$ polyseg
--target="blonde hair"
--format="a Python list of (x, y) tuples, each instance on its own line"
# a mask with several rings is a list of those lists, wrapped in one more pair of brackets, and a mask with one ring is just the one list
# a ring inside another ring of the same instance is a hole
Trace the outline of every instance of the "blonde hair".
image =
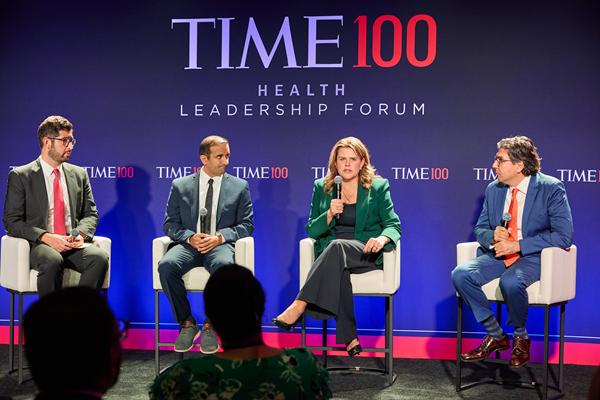
[(369, 190), (371, 186), (373, 179), (381, 176), (375, 175), (375, 169), (370, 163), (370, 159), (368, 150), (358, 138), (352, 137), (348, 137), (342, 139), (337, 142), (330, 153), (329, 164), (329, 171), (324, 180), (324, 189), (326, 194), (330, 194), (334, 184), (334, 178), (339, 174), (336, 165), (337, 153), (340, 148), (348, 148), (352, 149), (358, 158), (365, 161), (358, 175), (361, 186)]

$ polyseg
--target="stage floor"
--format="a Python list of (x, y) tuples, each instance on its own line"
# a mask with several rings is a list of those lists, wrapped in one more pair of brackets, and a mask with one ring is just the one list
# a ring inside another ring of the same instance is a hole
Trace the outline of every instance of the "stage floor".
[[(539, 399), (538, 393), (533, 389), (508, 386), (482, 385), (457, 394), (454, 388), (455, 376), (455, 362), (446, 360), (402, 359), (394, 359), (394, 372), (399, 375), (393, 386), (387, 388), (385, 377), (376, 374), (348, 372), (331, 372), (331, 388), (335, 399), (359, 400), (370, 399), (425, 399), (429, 400), (442, 399)], [(105, 396), (105, 400), (127, 400), (148, 399), (148, 389), (154, 377), (154, 352), (146, 350), (125, 350), (121, 374), (118, 382)], [(31, 380), (20, 385), (3, 374), (8, 369), (8, 345), (0, 345), (0, 400), (6, 395), (13, 400), (33, 400), (37, 389)], [(591, 366), (565, 365), (565, 379), (566, 399), (585, 400), (593, 373), (596, 367)], [(463, 371), (463, 383), (492, 377), (494, 365), (487, 363), (464, 364)], [(329, 357), (329, 366), (338, 366), (383, 367), (383, 359), (378, 359), (339, 357)], [(541, 367), (513, 369), (502, 365), (501, 374), (503, 378), (516, 380), (522, 378), (541, 381)], [(177, 354), (167, 351), (161, 351), (161, 366), (167, 366), (177, 360)], [(196, 357), (202, 354), (195, 352), (191, 356)]]

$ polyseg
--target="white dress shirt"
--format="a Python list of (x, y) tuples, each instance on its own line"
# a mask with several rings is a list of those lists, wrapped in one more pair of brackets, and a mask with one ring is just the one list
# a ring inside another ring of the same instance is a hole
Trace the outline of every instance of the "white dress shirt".
[[(210, 230), (207, 234), (214, 236), (216, 233), (217, 211), (221, 184), (223, 175), (211, 177), (205, 173), (202, 168), (200, 172), (199, 193), (199, 209), (205, 208), (207, 191), (209, 186), (208, 183), (209, 179), (213, 179), (213, 196), (210, 225)], [(197, 233), (201, 232), (200, 222), (201, 218), (199, 216), (197, 223)]]
[[(522, 222), (524, 207), (527, 191), (529, 184), (531, 176), (526, 176), (516, 187), (519, 191), (517, 193), (518, 210), (517, 221), (517, 226), (518, 232), (517, 239), (520, 240), (523, 238), (522, 231)], [(509, 208), (512, 200), (512, 191), (514, 187), (510, 187), (507, 192), (503, 213), (508, 213)]]
[[(55, 179), (54, 168), (45, 162), (40, 155), (39, 160), (43, 171), (48, 199), (48, 205), (47, 228), (48, 232), (54, 233), (54, 181)], [(70, 210), (69, 195), (63, 168), (61, 163), (58, 168), (60, 175), (60, 181), (63, 193), (65, 214), (64, 216), (65, 220), (65, 226), (67, 235), (70, 234), (71, 228), (72, 227)]]

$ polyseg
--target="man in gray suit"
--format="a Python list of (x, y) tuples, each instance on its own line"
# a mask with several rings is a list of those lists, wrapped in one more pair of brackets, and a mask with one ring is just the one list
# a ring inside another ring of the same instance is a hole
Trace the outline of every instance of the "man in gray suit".
[[(218, 340), (209, 320), (205, 319), (201, 330), (192, 314), (182, 276), (196, 266), (201, 265), (211, 274), (222, 266), (234, 263), (234, 245), (237, 240), (251, 235), (254, 229), (252, 204), (247, 182), (226, 173), (230, 155), (228, 140), (218, 136), (209, 136), (202, 141), (199, 151), (203, 166), (197, 173), (173, 180), (166, 209), (163, 231), (173, 240), (169, 250), (159, 262), (158, 270), (163, 289), (171, 304), (175, 321), (179, 323), (179, 335), (176, 340), (175, 351), (185, 352), (191, 349), (194, 341), (202, 334), (201, 343), (201, 351), (206, 354), (215, 353), (219, 347)], [(199, 218), (201, 209), (206, 212), (205, 218)]]
[[(74, 137), (72, 124), (65, 118), (58, 116), (49, 116), (38, 128), (38, 139), (42, 152), (38, 159), (26, 165), (15, 168), (9, 173), (3, 220), (8, 235), (26, 239), (30, 242), (30, 258), (31, 268), (39, 271), (37, 283), (40, 297), (62, 287), (64, 268), (74, 269), (82, 274), (80, 284), (101, 290), (108, 267), (108, 255), (96, 246), (86, 246), (83, 242), (91, 242), (98, 223), (98, 216), (87, 172), (81, 168), (67, 163), (76, 142)], [(76, 227), (80, 234), (75, 238), (68, 235)]]

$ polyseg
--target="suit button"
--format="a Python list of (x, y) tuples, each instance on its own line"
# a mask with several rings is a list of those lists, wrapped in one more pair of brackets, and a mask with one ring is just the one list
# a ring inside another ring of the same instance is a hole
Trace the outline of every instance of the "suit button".
[(366, 227), (364, 230), (365, 232), (369, 230), (367, 229)]
[(367, 215), (367, 219), (371, 218), (369, 217), (371, 216)]

